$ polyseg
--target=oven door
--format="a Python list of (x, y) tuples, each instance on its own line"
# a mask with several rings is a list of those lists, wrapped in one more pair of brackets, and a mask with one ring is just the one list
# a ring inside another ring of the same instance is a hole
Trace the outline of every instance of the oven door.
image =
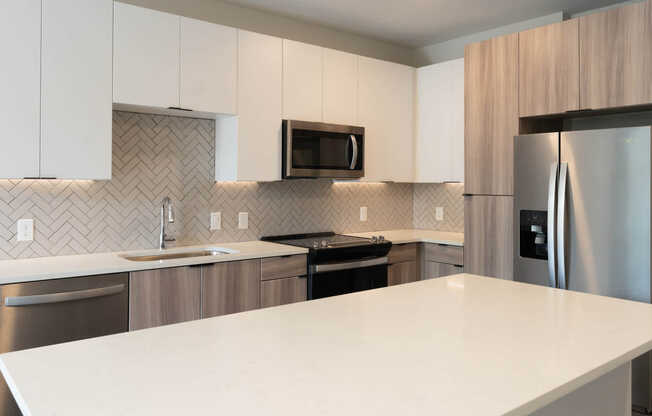
[(283, 178), (359, 178), (364, 176), (364, 128), (360, 127), (338, 125), (290, 120), (283, 120)]
[(308, 299), (316, 299), (384, 287), (388, 286), (388, 262), (387, 257), (383, 257), (352, 262), (328, 264), (311, 266), (308, 281)]

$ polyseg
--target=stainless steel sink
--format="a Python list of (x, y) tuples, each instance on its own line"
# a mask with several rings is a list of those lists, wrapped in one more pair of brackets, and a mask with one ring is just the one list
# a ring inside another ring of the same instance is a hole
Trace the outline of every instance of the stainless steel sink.
[(120, 257), (130, 261), (157, 261), (196, 257), (212, 256), (216, 256), (235, 253), (233, 251), (225, 249), (211, 248), (206, 249), (202, 249), (190, 251), (180, 251), (156, 254), (134, 255), (120, 255)]

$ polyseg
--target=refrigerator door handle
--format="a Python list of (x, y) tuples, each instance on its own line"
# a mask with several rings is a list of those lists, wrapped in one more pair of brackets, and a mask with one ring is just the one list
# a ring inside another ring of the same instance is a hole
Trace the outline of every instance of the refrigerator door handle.
[(557, 221), (557, 243), (558, 271), (559, 283), (558, 287), (561, 289), (567, 289), (566, 273), (565, 238), (566, 201), (567, 188), (568, 165), (565, 161), (560, 164), (560, 167), (558, 192)]
[(558, 174), (559, 164), (555, 162), (550, 165), (550, 172), (548, 194), (547, 228), (547, 246), (548, 260), (549, 286), (554, 288), (557, 287), (556, 265), (555, 240), (556, 217), (555, 215)]

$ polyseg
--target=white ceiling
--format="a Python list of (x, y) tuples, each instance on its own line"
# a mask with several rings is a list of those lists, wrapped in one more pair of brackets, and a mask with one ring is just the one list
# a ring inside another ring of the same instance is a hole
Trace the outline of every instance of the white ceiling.
[(486, 30), (562, 11), (572, 14), (606, 6), (623, 0), (369, 0), (227, 0), (232, 3), (271, 12), (394, 43), (412, 47), (419, 47)]

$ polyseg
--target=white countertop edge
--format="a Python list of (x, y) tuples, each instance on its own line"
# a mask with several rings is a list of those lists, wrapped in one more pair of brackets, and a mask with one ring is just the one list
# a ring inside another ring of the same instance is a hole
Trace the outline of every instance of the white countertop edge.
[(31, 412), (28, 407), (26, 402), (21, 394), (19, 389), (1, 357), (0, 358), (0, 373), (3, 377), (9, 389), (23, 416), (31, 416)]
[(619, 356), (587, 373), (574, 379), (563, 385), (553, 389), (539, 397), (523, 404), (502, 416), (527, 416), (564, 397), (576, 390), (594, 381), (608, 373), (640, 356), (641, 355), (652, 350), (652, 342), (648, 342), (643, 344), (637, 348)]
[(102, 253), (6, 260), (0, 261), (0, 285), (76, 277), (100, 275), (187, 266), (246, 260), (260, 258), (307, 254), (308, 249), (274, 243), (254, 240), (256, 241), (229, 243), (219, 243), (172, 247), (167, 251), (181, 250), (204, 249), (212, 247), (230, 249), (238, 252), (214, 256), (191, 257), (158, 261), (132, 261), (124, 259), (120, 255), (146, 255), (160, 253), (159, 249), (124, 251)]
[(464, 234), (456, 232), (440, 231), (424, 229), (399, 229), (395, 230), (382, 230), (370, 232), (352, 233), (344, 233), (347, 235), (369, 238), (373, 236), (381, 235), (394, 244), (423, 243), (441, 244), (462, 247), (464, 246)]

